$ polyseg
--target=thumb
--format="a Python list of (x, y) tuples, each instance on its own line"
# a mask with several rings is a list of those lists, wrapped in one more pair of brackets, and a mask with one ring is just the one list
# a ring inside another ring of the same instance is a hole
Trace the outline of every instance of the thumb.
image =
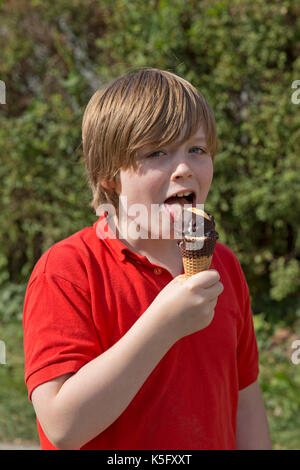
[(187, 280), (186, 276), (184, 275), (186, 274), (181, 274), (177, 276), (173, 279), (173, 281), (178, 282), (183, 282)]

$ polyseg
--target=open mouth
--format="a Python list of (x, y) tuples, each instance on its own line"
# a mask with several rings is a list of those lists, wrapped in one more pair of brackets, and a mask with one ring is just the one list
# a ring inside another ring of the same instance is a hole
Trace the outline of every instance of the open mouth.
[(185, 204), (192, 204), (193, 207), (195, 207), (196, 203), (196, 196), (194, 192), (193, 191), (188, 194), (178, 196), (178, 195), (170, 197), (165, 200), (164, 204), (171, 205), (175, 204), (179, 204), (182, 206)]
[(185, 205), (192, 205), (192, 207), (196, 207), (196, 195), (194, 191), (188, 191), (182, 192), (174, 196), (167, 198), (164, 203), (164, 207), (165, 207), (170, 216), (171, 220), (176, 221), (180, 220), (184, 206)]

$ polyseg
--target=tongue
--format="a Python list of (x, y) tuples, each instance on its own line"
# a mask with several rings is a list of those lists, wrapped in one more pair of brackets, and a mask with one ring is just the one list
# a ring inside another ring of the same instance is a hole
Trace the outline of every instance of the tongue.
[(165, 205), (173, 220), (174, 221), (178, 221), (183, 209), (183, 205), (189, 203), (184, 197), (180, 198), (176, 197), (173, 197), (166, 200)]

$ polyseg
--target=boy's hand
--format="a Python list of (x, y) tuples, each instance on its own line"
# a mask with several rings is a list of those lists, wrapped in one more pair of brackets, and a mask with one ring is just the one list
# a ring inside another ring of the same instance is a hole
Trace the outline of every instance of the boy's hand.
[(214, 315), (214, 309), (217, 303), (218, 297), (224, 289), (223, 285), (220, 281), (220, 274), (215, 270), (207, 270), (202, 272), (198, 273), (183, 281), (182, 275), (176, 277), (160, 292), (153, 302), (150, 307), (157, 309), (161, 326), (166, 328), (174, 336), (176, 341), (185, 336), (189, 335), (205, 328), (211, 323)]

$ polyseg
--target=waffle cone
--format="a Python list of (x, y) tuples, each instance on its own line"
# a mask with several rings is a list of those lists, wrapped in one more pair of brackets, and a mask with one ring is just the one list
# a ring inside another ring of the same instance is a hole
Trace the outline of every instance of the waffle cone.
[(206, 237), (202, 248), (197, 250), (198, 249), (191, 249), (191, 242), (188, 243), (188, 249), (186, 242), (182, 241), (180, 245), (182, 256), (185, 275), (185, 279), (199, 272), (209, 269), (211, 263), (216, 242), (217, 239), (214, 237)]
[(195, 258), (187, 258), (183, 257), (183, 263), (185, 275), (185, 277), (189, 277), (195, 274), (209, 269), (210, 265), (211, 265), (212, 255), (209, 257), (203, 256)]

